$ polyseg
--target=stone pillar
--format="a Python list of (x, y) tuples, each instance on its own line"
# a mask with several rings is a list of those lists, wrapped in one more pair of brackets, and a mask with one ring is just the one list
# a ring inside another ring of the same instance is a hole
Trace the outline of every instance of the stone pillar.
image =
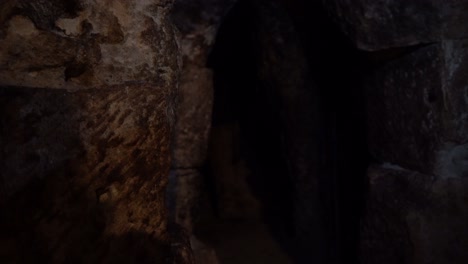
[[(0, 262), (34, 262), (61, 263), (69, 262), (100, 263), (126, 262), (131, 263), (154, 262), (161, 263), (171, 258), (171, 243), (165, 206), (165, 189), (170, 166), (170, 146), (178, 68), (178, 50), (172, 25), (168, 19), (171, 1), (110, 1), (78, 0), (72, 1), (39, 0), (35, 1), (3, 1), (0, 5), (0, 66), (0, 130), (1, 154), (0, 201), (2, 216), (0, 227)], [(175, 247), (175, 253), (190, 258), (190, 253), (181, 246)]]
[[(175, 221), (187, 230), (190, 235), (193, 231), (194, 216), (199, 204), (203, 183), (203, 177), (201, 170), (206, 162), (209, 134), (211, 127), (213, 100), (213, 71), (207, 66), (208, 56), (213, 46), (217, 31), (222, 19), (235, 0), (206, 0), (198, 1), (176, 0), (172, 16), (173, 20), (179, 31), (179, 40), (182, 58), (182, 66), (178, 96), (178, 105), (176, 111), (177, 120), (175, 124), (172, 168), (169, 188), (171, 213)], [(214, 251), (192, 236), (191, 240), (197, 263), (217, 263), (217, 257)]]

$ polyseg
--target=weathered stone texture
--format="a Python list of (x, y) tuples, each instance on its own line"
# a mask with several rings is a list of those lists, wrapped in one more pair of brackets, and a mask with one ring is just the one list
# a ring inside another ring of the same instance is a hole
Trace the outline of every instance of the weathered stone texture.
[(344, 32), (353, 40), (360, 49), (369, 50), (380, 50), (393, 47), (398, 47), (437, 42), (443, 40), (464, 38), (468, 36), (468, 28), (466, 25), (467, 18), (466, 13), (468, 9), (468, 2), (464, 0), (432, 0), (428, 1), (422, 0), (415, 1), (393, 0), (361, 0), (357, 1), (343, 0), (335, 0), (331, 1), (323, 1)]
[[(467, 130), (468, 118), (466, 111), (468, 107), (468, 84), (465, 77), (466, 65), (466, 41), (445, 41), (441, 43), (422, 47), (408, 54), (380, 66), (375, 69), (368, 86), (369, 140), (371, 152), (380, 161), (390, 162), (406, 168), (429, 174), (437, 174), (442, 177), (464, 177), (468, 170), (466, 159)], [(447, 160), (444, 153), (453, 153), (455, 160), (451, 161)], [(453, 170), (461, 172), (454, 175)]]
[(176, 264), (181, 263), (185, 264), (202, 263), (210, 263), (208, 262), (195, 262), (194, 250), (192, 248), (190, 238), (191, 240), (191, 234), (187, 232), (187, 230), (176, 223), (174, 223), (170, 229), (171, 230), (172, 242), (171, 246), (172, 248), (172, 264)]
[[(173, 166), (176, 174), (184, 175), (183, 171), (188, 169), (197, 170), (205, 163), (207, 153), (209, 130), (210, 132), (213, 100), (213, 81), (212, 70), (207, 67), (207, 59), (215, 38), (221, 19), (230, 6), (231, 1), (190, 1), (181, 0), (176, 1), (172, 16), (174, 23), (180, 31), (179, 38), (183, 65), (181, 73), (178, 107), (176, 111), (177, 120), (174, 133)], [(196, 203), (196, 194), (192, 199), (191, 203)], [(191, 179), (194, 184), (197, 180)], [(176, 183), (173, 188), (178, 188)], [(188, 212), (181, 212), (187, 215)], [(183, 195), (183, 192), (178, 195)]]
[(468, 259), (468, 255), (466, 249), (468, 245), (466, 238), (468, 234), (468, 228), (465, 222), (468, 216), (466, 187), (468, 183), (466, 179), (437, 179), (428, 175), (387, 166), (374, 166), (369, 169), (370, 191), (367, 201), (366, 215), (362, 224), (361, 243), (362, 263), (465, 263)]
[[(172, 179), (169, 191), (172, 193), (171, 201), (174, 219), (188, 231), (189, 235), (193, 235), (194, 215), (200, 203), (200, 193), (203, 188), (203, 176), (200, 170), (206, 161), (213, 103), (213, 74), (211, 69), (207, 68), (207, 59), (213, 45), (217, 31), (222, 19), (235, 0), (207, 0), (197, 1), (177, 0), (174, 4), (172, 19), (179, 31), (178, 39), (182, 60), (182, 66), (178, 96), (178, 106), (176, 110), (177, 120), (175, 126), (172, 154)], [(217, 263), (216, 254), (207, 254), (203, 251), (213, 251), (192, 236), (191, 241), (197, 241), (197, 245), (192, 245), (196, 258), (197, 263)]]
[(174, 9), (172, 13), (172, 17), (175, 24), (181, 33), (181, 42), (182, 52), (190, 62), (197, 64), (200, 66), (206, 66), (206, 60), (211, 48), (214, 43), (217, 31), (223, 19), (236, 0), (202, 0), (198, 1), (182, 0), (176, 0), (174, 4)]
[[(179, 263), (189, 263), (188, 238), (169, 229), (165, 203), (165, 190), (171, 162), (170, 149), (179, 66), (178, 49), (172, 25), (167, 16), (173, 1), (72, 1), (39, 0), (35, 1), (3, 1), (0, 5), (0, 121), (1, 165), (0, 180), (0, 201), (2, 217), (0, 227), (0, 262), (12, 263), (33, 262), (60, 263), (70, 262), (97, 263), (164, 263), (177, 256), (186, 256)], [(171, 248), (171, 241), (180, 246)]]
[(127, 81), (146, 80), (161, 86), (173, 85), (176, 68), (169, 66), (176, 64), (177, 52), (172, 25), (168, 20), (167, 13), (171, 5), (170, 1), (140, 1), (136, 2), (122, 1), (79, 1), (75, 0), (65, 4), (56, 4), (52, 1), (18, 1), (13, 5), (10, 0), (2, 4), (2, 10), (0, 19), (2, 31), (0, 42), (2, 49), (0, 53), (0, 80), (2, 85), (12, 85), (32, 87), (67, 88), (81, 88), (120, 84)]
[(174, 137), (173, 164), (173, 168), (200, 168), (205, 163), (208, 144), (208, 138), (211, 125), (211, 117), (213, 98), (212, 70), (205, 68), (201, 68), (191, 65), (183, 68), (179, 90), (176, 129)]
[[(1, 241), (7, 244), (6, 259), (13, 261), (22, 256), (21, 250), (30, 258), (59, 263), (73, 259), (85, 262), (111, 262), (117, 256), (132, 258), (140, 255), (160, 259), (164, 256), (153, 256), (166, 252), (161, 247), (169, 241), (166, 229), (166, 215), (164, 203), (164, 194), (170, 162), (169, 153), (170, 136), (169, 123), (166, 117), (166, 101), (164, 93), (157, 93), (150, 85), (129, 85), (108, 89), (90, 89), (71, 93), (62, 90), (19, 88), (1, 88), (1, 105), (2, 177), (3, 183)], [(141, 243), (142, 249), (135, 246), (125, 249), (127, 237)], [(152, 254), (151, 248), (153, 244), (161, 244)], [(27, 242), (30, 246), (20, 246)]]
[(343, 31), (359, 49), (379, 52), (370, 54), (377, 57), (383, 54), (394, 54), (373, 64), (372, 72), (368, 77), (367, 89), (368, 141), (371, 155), (385, 165), (381, 167), (371, 167), (368, 173), (369, 191), (361, 235), (361, 255), (363, 263), (466, 263), (468, 258), (466, 253), (468, 229), (466, 225), (467, 213), (468, 137), (468, 85), (466, 77), (467, 63), (467, 43), (468, 29), (466, 25), (468, 2), (463, 0), (445, 1), (366, 1), (333, 0), (323, 2)]
[[(396, 31), (396, 36), (387, 35), (388, 31), (382, 31), (382, 38), (373, 34), (372, 29), (367, 29), (370, 35), (367, 40), (359, 39), (355, 40), (361, 48), (380, 49), (387, 37), (391, 46), (406, 46), (417, 43), (436, 42), (431, 44), (408, 47), (399, 56), (376, 66), (368, 84), (369, 145), (371, 154), (386, 165), (382, 167), (370, 167), (368, 176), (370, 183), (366, 211), (361, 234), (361, 256), (364, 263), (464, 263), (468, 261), (466, 250), (468, 229), (466, 223), (467, 218), (468, 134), (468, 85), (466, 77), (467, 63), (467, 43), (465, 39), (450, 40), (445, 38), (465, 38), (465, 28), (461, 26), (457, 28), (455, 24), (463, 20), (461, 13), (453, 14), (451, 20), (444, 16), (449, 12), (455, 12), (454, 6), (463, 4), (451, 2), (433, 13), (441, 15), (439, 28), (431, 28), (432, 24), (428, 22), (429, 34), (417, 30), (423, 25), (421, 20), (412, 21), (408, 27), (408, 39), (404, 40), (402, 31)], [(394, 24), (410, 23), (403, 20)], [(422, 34), (431, 39), (424, 39)], [(395, 25), (386, 24), (389, 28)]]
[(198, 169), (178, 169), (171, 171), (169, 179), (168, 192), (168, 201), (170, 212), (175, 221), (180, 225), (191, 235), (194, 227), (194, 223), (197, 209), (199, 208), (198, 202), (200, 198), (200, 193), (203, 189), (202, 182), (203, 177)]
[(172, 149), (172, 168), (173, 184), (170, 185), (172, 195), (173, 213), (174, 219), (191, 233), (193, 226), (193, 214), (199, 200), (202, 188), (203, 176), (199, 170), (206, 162), (208, 143), (208, 139), (211, 126), (211, 118), (213, 98), (212, 72), (211, 70), (186, 61), (181, 74), (178, 96), (178, 105), (176, 111), (177, 119), (175, 125)]
[(216, 1), (209, 0), (201, 1), (195, 1), (177, 0), (175, 4), (174, 11), (172, 15), (174, 23), (180, 31), (179, 38), (183, 63), (181, 75), (179, 95), (179, 102), (177, 110), (177, 120), (174, 137), (173, 168), (198, 168), (203, 165), (206, 159), (209, 132), (211, 125), (211, 120), (213, 101), (213, 81), (212, 70), (207, 67), (208, 56), (214, 43), (217, 30), (223, 17), (234, 1), (230, 0)]
[[(177, 111), (177, 119), (174, 143), (173, 158), (173, 166), (180, 175), (180, 191), (176, 191), (185, 205), (179, 213), (185, 215), (185, 226), (191, 230), (191, 210), (196, 206), (201, 186), (202, 176), (199, 169), (206, 163), (209, 132), (211, 128), (211, 121), (213, 102), (213, 74), (211, 69), (207, 68), (208, 57), (215, 40), (216, 34), (222, 19), (231, 6), (236, 1), (232, 0), (215, 1), (211, 0), (195, 1), (177, 0), (174, 5), (173, 20), (180, 32), (179, 39), (183, 61), (179, 94), (179, 105)], [(189, 197), (184, 197), (186, 193)]]

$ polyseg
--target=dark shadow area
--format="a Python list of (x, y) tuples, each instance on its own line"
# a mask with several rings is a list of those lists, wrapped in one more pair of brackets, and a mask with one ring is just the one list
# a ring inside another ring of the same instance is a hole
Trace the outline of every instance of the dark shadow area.
[(367, 122), (365, 88), (365, 79), (372, 66), (369, 54), (356, 49), (349, 39), (343, 34), (324, 8), (318, 1), (295, 0), (291, 2), (283, 1), (290, 13), (304, 46), (311, 69), (310, 73), (319, 90), (320, 117), (320, 172), (319, 176), (323, 213), (327, 230), (328, 257), (326, 263), (358, 263), (359, 226), (362, 215), (366, 192), (366, 170), (371, 158), (368, 153), (366, 127)]
[[(215, 91), (212, 133), (216, 135), (216, 128), (230, 123), (230, 135), (234, 139), (224, 151), (234, 153), (231, 157), (233, 163), (244, 159), (249, 172), (246, 178), (249, 186), (245, 191), (251, 192), (260, 203), (262, 219), (274, 238), (296, 263), (358, 263), (359, 223), (362, 215), (366, 190), (366, 170), (370, 160), (367, 147), (366, 118), (365, 77), (372, 65), (372, 58), (369, 54), (358, 51), (340, 31), (319, 2), (299, 1), (275, 1), (273, 11), (264, 13), (274, 16), (274, 8), (286, 10), (288, 18), (284, 21), (273, 22), (283, 27), (276, 30), (279, 38), (295, 33), (306, 60), (307, 76), (302, 76), (306, 85), (298, 91), (317, 98), (299, 99), (290, 99), (286, 88), (278, 88), (259, 77), (265, 67), (284, 69), (291, 65), (279, 65), (289, 60), (278, 61), (278, 65), (263, 65), (260, 56), (264, 49), (270, 49), (259, 34), (258, 17), (260, 8), (249, 1), (240, 1), (231, 11), (220, 28), (209, 62), (215, 73)], [(209, 170), (208, 180), (217, 217), (221, 219), (226, 205), (221, 197), (224, 191), (216, 181), (223, 181), (222, 175), (213, 175), (213, 170)], [(317, 119), (303, 122), (304, 131), (318, 131), (306, 140), (293, 138), (295, 130), (302, 129), (301, 124), (294, 124), (304, 120), (309, 109), (305, 102), (317, 102), (316, 111)], [(313, 197), (303, 193), (314, 180), (318, 182), (318, 206), (313, 217), (306, 215), (301, 219), (300, 206), (316, 203)], [(303, 156), (290, 154), (297, 145), (317, 158), (304, 159), (314, 170), (306, 168), (308, 175), (299, 177), (294, 174), (304, 161), (292, 160)], [(303, 116), (295, 117), (293, 121), (286, 119), (292, 114), (301, 115), (301, 107), (305, 110)], [(297, 100), (297, 109), (288, 112), (287, 104), (293, 104)], [(281, 20), (285, 17), (279, 16), (266, 19)], [(313, 255), (316, 250), (312, 248), (318, 248), (322, 255)], [(276, 50), (287, 55), (290, 50)], [(284, 33), (282, 28), (292, 31)]]
[(268, 94), (264, 86), (258, 78), (258, 56), (256, 52), (254, 21), (255, 14), (252, 5), (246, 1), (240, 1), (227, 16), (218, 33), (216, 44), (211, 54), (209, 66), (213, 68), (215, 73), (214, 80), (215, 92), (213, 122), (214, 127), (232, 123), (236, 124), (234, 135), (235, 139), (234, 153), (233, 158), (239, 160), (244, 158), (250, 171), (247, 181), (256, 197), (261, 201), (265, 216), (265, 221), (275, 221), (273, 230), (276, 235), (288, 236), (288, 231), (292, 233), (292, 183), (287, 174), (287, 162), (282, 152), (282, 125), (279, 119), (280, 114), (278, 109), (279, 99), (273, 94)]
[[(258, 76), (258, 71), (254, 27), (254, 11), (250, 1), (239, 1), (226, 17), (218, 32), (215, 46), (209, 59), (209, 65), (214, 71), (214, 100), (213, 123), (210, 160), (207, 169), (207, 184), (210, 188), (212, 205), (219, 223), (214, 225), (218, 232), (225, 232), (221, 229), (229, 226), (231, 235), (237, 237), (239, 233), (245, 233), (245, 240), (269, 243), (260, 225), (266, 224), (268, 235), (274, 237), (281, 245), (291, 247), (286, 250), (292, 250), (293, 226), (293, 216), (292, 183), (287, 173), (287, 162), (282, 152), (281, 125), (279, 119), (278, 98), (266, 95)], [(235, 179), (222, 179), (231, 176), (215, 175), (212, 168), (217, 161), (213, 159), (215, 144), (223, 144), (226, 152), (232, 153), (223, 157), (233, 166), (220, 171), (235, 170)], [(224, 188), (231, 186), (238, 191), (250, 192), (259, 202), (261, 208), (250, 208), (250, 202), (255, 203), (248, 195), (238, 194), (237, 198), (224, 194)], [(268, 251), (267, 246), (259, 244), (256, 251)], [(259, 257), (257, 261), (275, 261), (273, 260)], [(261, 224), (257, 223), (257, 214), (261, 214)], [(237, 238), (224, 237), (227, 240)], [(258, 263), (251, 259), (249, 263)], [(203, 233), (200, 238), (207, 237)], [(246, 167), (246, 173), (241, 171)], [(278, 259), (278, 263), (285, 263)], [(244, 182), (248, 187), (244, 188)], [(238, 250), (232, 247), (232, 251)], [(242, 249), (238, 251), (242, 254)]]

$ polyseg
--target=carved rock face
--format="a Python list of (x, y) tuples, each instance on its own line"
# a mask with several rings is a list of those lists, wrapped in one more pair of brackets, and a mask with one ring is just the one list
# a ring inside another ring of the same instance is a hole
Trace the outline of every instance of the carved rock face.
[[(370, 134), (369, 143), (372, 154), (379, 160), (394, 163), (406, 168), (430, 174), (436, 174), (444, 178), (455, 177), (466, 177), (468, 169), (467, 165), (457, 159), (466, 159), (466, 149), (468, 122), (466, 111), (468, 104), (468, 91), (466, 79), (464, 78), (467, 67), (465, 60), (467, 55), (465, 50), (466, 40), (446, 41), (423, 47), (395, 59), (376, 68), (370, 76), (367, 90), (368, 96), (369, 130)], [(453, 156), (454, 162), (447, 160), (447, 156)]]
[(2, 247), (1, 258), (14, 262), (41, 261), (55, 263), (75, 261), (87, 263), (123, 261), (127, 263), (162, 262), (170, 258), (170, 242), (165, 205), (165, 189), (170, 166), (170, 146), (174, 101), (178, 70), (178, 51), (172, 26), (167, 17), (172, 1), (68, 1), (33, 1), (5, 1), (1, 4), (0, 20), (1, 26), (0, 77), (1, 165), (0, 190), (2, 217), (0, 241)]

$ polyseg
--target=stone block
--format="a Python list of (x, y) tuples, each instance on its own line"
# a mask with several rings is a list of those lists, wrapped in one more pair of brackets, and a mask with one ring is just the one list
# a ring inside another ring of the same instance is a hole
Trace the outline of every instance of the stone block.
[(323, 1), (325, 6), (329, 9), (331, 14), (337, 21), (343, 30), (360, 49), (372, 51), (386, 49), (393, 47), (400, 47), (420, 44), (437, 42), (443, 40), (464, 38), (468, 36), (467, 18), (466, 13), (468, 9), (468, 1), (464, 0), (431, 0), (427, 1), (423, 0), (412, 1), (396, 0), (360, 0), (356, 1), (346, 0), (335, 0), (331, 1)]
[(468, 152), (468, 81), (464, 78), (467, 67), (467, 41), (448, 41), (423, 47), (376, 67), (367, 84), (369, 131), (369, 142), (371, 154), (380, 161), (393, 163), (405, 168), (422, 172), (428, 174), (436, 174), (442, 177), (457, 177), (466, 176), (468, 171), (467, 162)]
[(366, 209), (361, 228), (361, 263), (400, 263), (466, 263), (468, 259), (468, 254), (466, 250), (468, 243), (468, 227), (465, 222), (468, 216), (467, 193), (468, 182), (467, 178), (459, 179), (439, 179), (412, 171), (378, 166), (373, 166), (368, 170), (369, 184), (369, 190)]

